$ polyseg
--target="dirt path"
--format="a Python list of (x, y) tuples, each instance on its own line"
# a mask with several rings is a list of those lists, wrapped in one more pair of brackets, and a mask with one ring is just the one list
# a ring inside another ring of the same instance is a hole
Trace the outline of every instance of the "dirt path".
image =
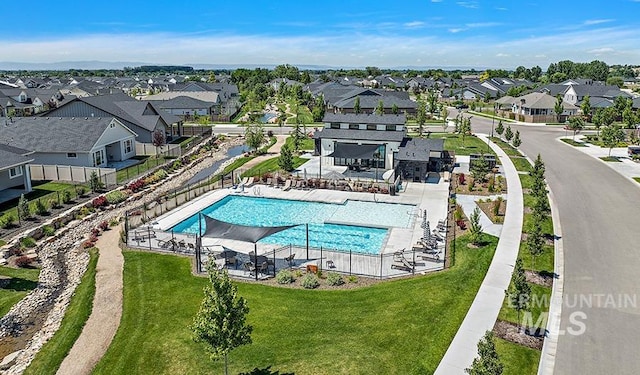
[(99, 250), (99, 257), (97, 262), (96, 283), (96, 291), (93, 303), (93, 309), (79, 337), (56, 373), (62, 375), (71, 374), (75, 375), (84, 374), (89, 374), (94, 367), (104, 354), (109, 346), (119, 325), (122, 314), (123, 286), (123, 268), (124, 262), (121, 250), (118, 245), (119, 239), (120, 226), (104, 232), (95, 245)]

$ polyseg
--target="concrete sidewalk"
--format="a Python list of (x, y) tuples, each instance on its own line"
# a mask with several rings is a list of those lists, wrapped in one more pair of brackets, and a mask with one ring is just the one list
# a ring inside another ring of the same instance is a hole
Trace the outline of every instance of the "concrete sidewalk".
[[(477, 344), (483, 336), (487, 330), (492, 330), (504, 300), (505, 292), (509, 285), (512, 273), (519, 249), (523, 220), (523, 205), (522, 188), (518, 174), (513, 164), (504, 151), (495, 144), (491, 143), (492, 148), (498, 156), (502, 164), (507, 181), (509, 200), (507, 206), (504, 223), (499, 241), (492, 262), (480, 288), (464, 320), (435, 373), (443, 375), (464, 374), (464, 369), (470, 367), (477, 354)], [(482, 141), (487, 142), (487, 135), (477, 135)]]

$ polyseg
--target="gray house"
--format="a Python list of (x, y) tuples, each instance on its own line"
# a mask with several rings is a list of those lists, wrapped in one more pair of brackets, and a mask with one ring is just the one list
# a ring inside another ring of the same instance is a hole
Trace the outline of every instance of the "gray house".
[(0, 203), (17, 197), (32, 190), (30, 174), (28, 164), (34, 160), (31, 156), (32, 152), (26, 150), (0, 143)]
[(0, 127), (0, 144), (10, 144), (21, 149), (30, 151), (29, 160), (37, 164), (82, 166), (89, 167), (106, 167), (109, 162), (122, 161), (135, 156), (135, 133), (121, 122), (113, 117), (104, 118), (96, 117), (79, 118), (49, 117), (31, 117), (29, 118), (16, 118), (5, 126)]
[(425, 182), (429, 172), (440, 172), (444, 170), (448, 170), (452, 167), (453, 159), (449, 152), (444, 150), (444, 139), (430, 138), (425, 139), (423, 138), (405, 138), (393, 156), (395, 175), (400, 176), (405, 180), (417, 182)]

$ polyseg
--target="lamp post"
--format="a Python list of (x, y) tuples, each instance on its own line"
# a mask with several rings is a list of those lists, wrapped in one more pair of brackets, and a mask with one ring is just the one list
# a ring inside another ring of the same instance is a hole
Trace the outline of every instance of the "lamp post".
[(497, 103), (494, 103), (494, 108), (492, 120), (491, 137), (492, 139), (494, 136), (494, 127), (495, 119), (497, 108)]

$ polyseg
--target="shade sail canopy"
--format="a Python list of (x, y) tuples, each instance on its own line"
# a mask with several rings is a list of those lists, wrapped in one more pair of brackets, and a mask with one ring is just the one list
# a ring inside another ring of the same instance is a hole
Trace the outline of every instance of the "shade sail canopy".
[(204, 237), (229, 239), (247, 242), (255, 243), (264, 238), (270, 235), (296, 226), (296, 225), (269, 227), (258, 227), (233, 224), (217, 220), (206, 215), (204, 215), (206, 226), (206, 230), (203, 235)]
[(372, 159), (375, 157), (373, 155), (380, 146), (376, 144), (364, 144), (362, 145), (346, 143), (336, 143), (334, 152), (326, 156), (337, 158), (364, 159)]

